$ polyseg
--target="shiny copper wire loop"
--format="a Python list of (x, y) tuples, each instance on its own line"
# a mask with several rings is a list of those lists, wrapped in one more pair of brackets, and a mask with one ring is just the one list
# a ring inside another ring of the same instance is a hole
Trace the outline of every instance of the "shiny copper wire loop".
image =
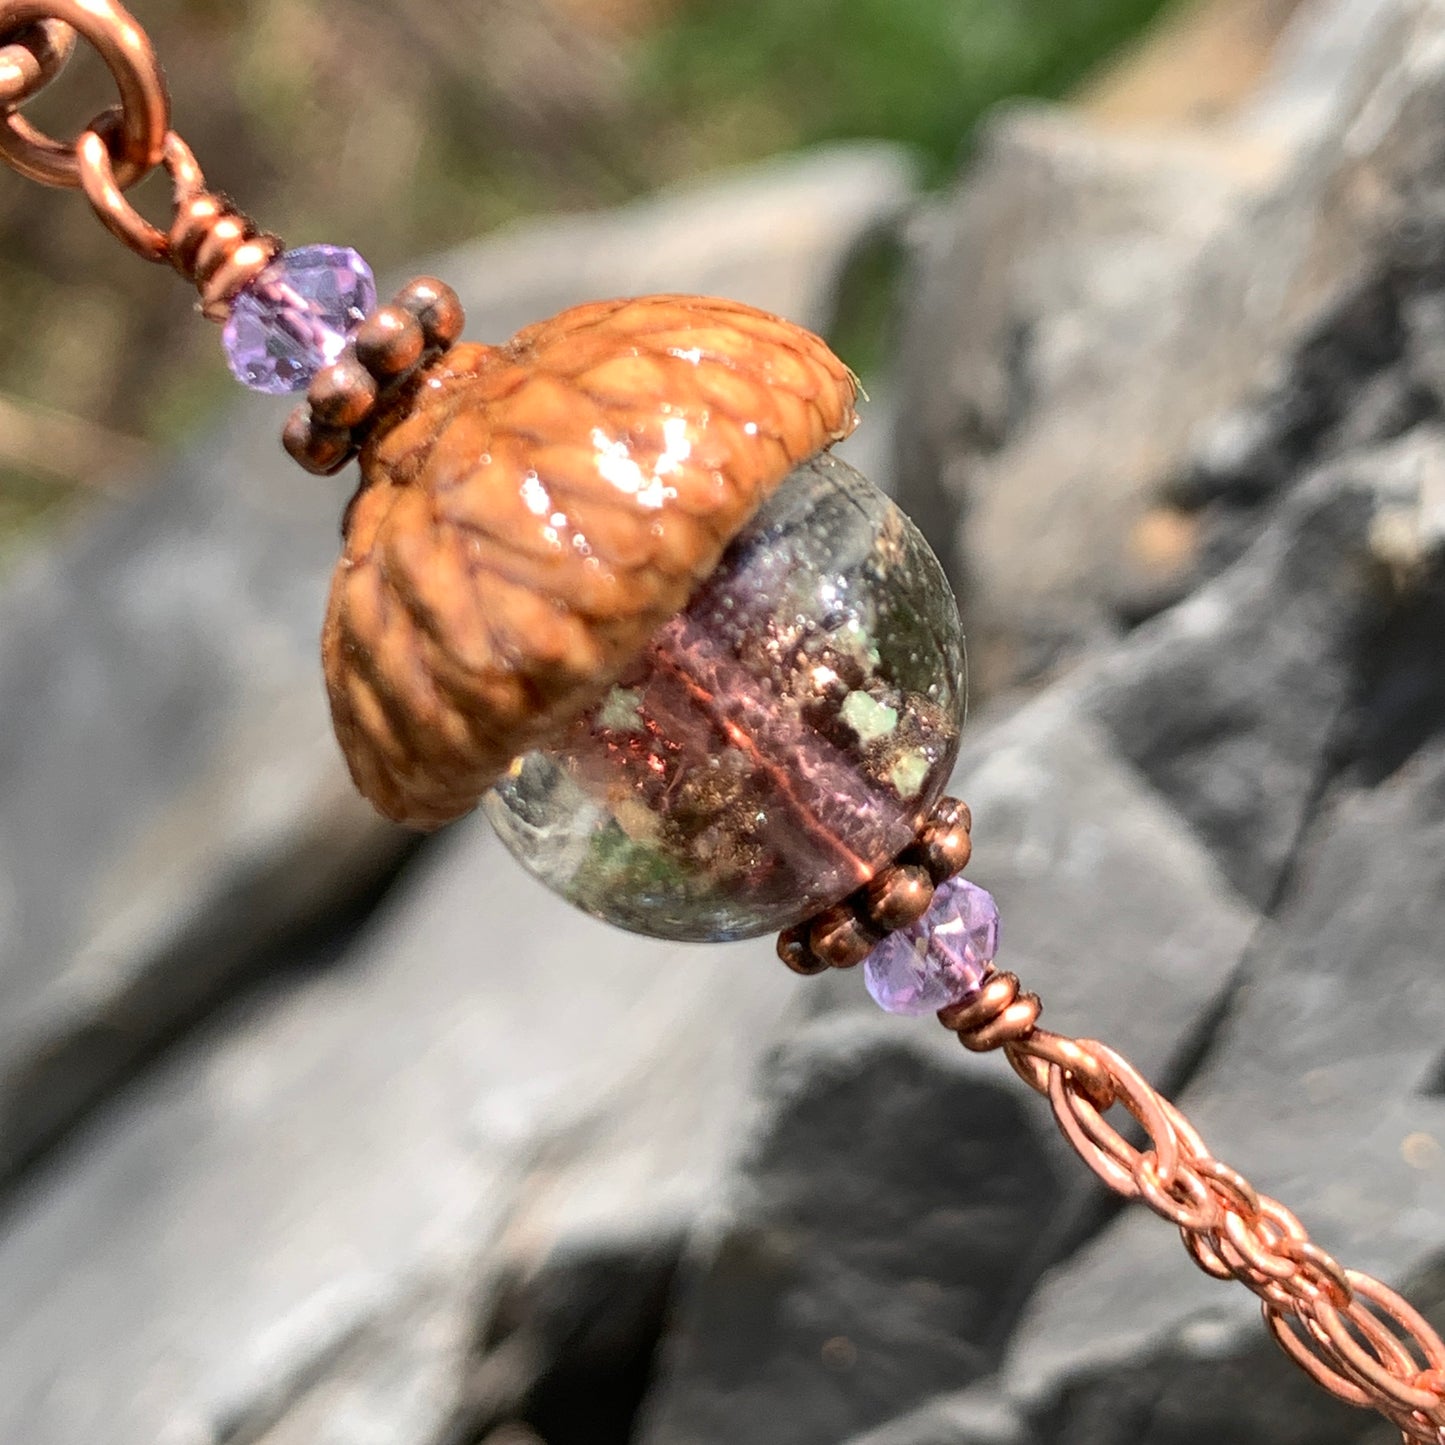
[[(167, 259), (169, 247), (167, 235), (143, 219), (126, 200), (112, 161), (110, 137), (117, 133), (120, 120), (117, 110), (104, 112), (76, 142), (75, 151), (82, 188), (100, 220), (117, 238), (146, 259), (159, 262)], [(176, 174), (169, 146), (162, 159), (174, 182)], [(180, 146), (179, 138), (168, 137)]]
[(0, 33), (5, 39), (0, 45), (0, 112), (6, 112), (24, 104), (58, 75), (72, 54), (76, 41), (76, 31), (56, 20), (34, 22), (10, 36), (8, 30)]
[[(975, 999), (942, 1011), (939, 1018), (971, 1050), (1001, 1049), (1024, 1081), (1048, 1098), (1063, 1134), (1091, 1169), (1118, 1194), (1139, 1201), (1179, 1227), (1186, 1248), (1197, 1265), (1214, 1278), (1238, 1280), (1261, 1298), (1265, 1324), (1287, 1355), (1319, 1385), (1349, 1405), (1375, 1409), (1400, 1429), (1403, 1440), (1445, 1445), (1445, 1343), (1425, 1319), (1386, 1284), (1342, 1266), (1310, 1240), (1297, 1218), (1280, 1203), (1258, 1193), (1246, 1178), (1211, 1156), (1201, 1138), (1174, 1105), (1157, 1093), (1121, 1055), (1097, 1041), (1073, 1039), (1038, 1028), (1039, 1003), (1011, 973), (990, 974)], [(1134, 1117), (1146, 1136), (1142, 1148), (1129, 1142), (1103, 1118), (1115, 1104)]]
[(109, 140), (119, 119), (110, 111), (76, 143), (83, 189), (102, 223), (132, 250), (149, 260), (170, 263), (198, 287), (206, 316), (223, 320), (237, 292), (260, 272), (281, 248), (277, 238), (258, 232), (253, 223), (221, 198), (205, 190), (204, 177), (187, 144), (172, 131), (165, 138), (162, 162), (172, 182), (174, 214), (170, 228), (165, 232), (144, 219), (124, 197), (112, 166)]
[[(133, 251), (151, 261), (171, 263), (199, 288), (203, 312), (212, 319), (224, 320), (237, 293), (271, 262), (281, 245), (222, 199), (206, 191), (202, 173), (186, 143), (169, 128), (169, 100), (163, 76), (147, 36), (116, 0), (0, 0), (0, 158), (24, 175), (54, 186), (82, 188), (102, 224)], [(121, 104), (102, 112), (72, 144), (63, 144), (34, 130), (15, 110), (60, 72), (79, 34), (92, 43), (110, 68), (121, 94)], [(158, 166), (165, 167), (173, 187), (173, 218), (165, 231), (147, 220), (125, 199), (125, 190)]]
[(92, 43), (115, 78), (121, 102), (112, 163), (115, 182), (121, 190), (127, 189), (160, 163), (170, 122), (169, 95), (150, 40), (130, 14), (114, 0), (0, 0), (0, 39), (13, 42), (32, 26), (49, 26), (45, 47), (35, 51), (36, 71), (19, 62), (24, 73), (0, 92), (0, 158), (21, 174), (48, 185), (78, 189), (82, 184), (79, 142), (61, 142), (31, 126), (14, 108), (31, 97), (61, 64), (56, 48), (65, 44), (54, 28), (59, 22)]

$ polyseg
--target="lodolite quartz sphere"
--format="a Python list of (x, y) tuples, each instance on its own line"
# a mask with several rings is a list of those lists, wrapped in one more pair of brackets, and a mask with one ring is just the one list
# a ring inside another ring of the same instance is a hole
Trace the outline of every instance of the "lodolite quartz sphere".
[(957, 751), (963, 705), (964, 645), (956, 604), (943, 570), (917, 529), (891, 501), (848, 465), (826, 453), (795, 469), (738, 537), (688, 606), (661, 629), (627, 676), (550, 748), (519, 758), (486, 799), (486, 811), (504, 842), (529, 871), (575, 906), (627, 930), (673, 940), (712, 941), (754, 936), (786, 928), (847, 895), (908, 846), (949, 776)]

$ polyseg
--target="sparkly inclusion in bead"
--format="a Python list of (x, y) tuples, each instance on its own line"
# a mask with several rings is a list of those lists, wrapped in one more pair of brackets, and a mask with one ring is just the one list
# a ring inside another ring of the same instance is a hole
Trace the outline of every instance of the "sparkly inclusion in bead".
[(349, 334), (377, 304), (372, 270), (360, 255), (351, 249), (327, 245), (311, 245), (282, 253), (236, 297), (224, 330), (223, 343), (230, 370), (246, 386), (269, 395), (304, 391), (314, 374), (339, 356)]
[(715, 940), (759, 935), (791, 925), (845, 896), (908, 845), (950, 773), (958, 745), (965, 657), (956, 604), (941, 567), (916, 529), (892, 503), (845, 463), (824, 454), (794, 471), (732, 546), (688, 606), (662, 629), (631, 673), (548, 751), (526, 755), (488, 797), (487, 811), (507, 846), (543, 882), (591, 914), (637, 932), (678, 940)]
[(991, 894), (958, 876), (941, 883), (927, 912), (916, 924), (887, 936), (867, 957), (863, 966), (867, 990), (880, 1007), (895, 1014), (924, 1015), (975, 995), (998, 949), (999, 914)]

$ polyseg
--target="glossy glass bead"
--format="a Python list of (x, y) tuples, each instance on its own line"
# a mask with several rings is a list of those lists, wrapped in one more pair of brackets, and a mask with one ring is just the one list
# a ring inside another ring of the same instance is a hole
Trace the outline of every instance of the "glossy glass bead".
[(373, 270), (355, 250), (329, 245), (312, 245), (283, 252), (236, 297), (223, 332), (223, 346), (232, 374), (247, 387), (270, 395), (304, 391), (314, 375), (339, 357), (349, 335), (377, 304)]
[(527, 868), (570, 902), (603, 919), (640, 933), (679, 940), (717, 940), (763, 934), (800, 921), (851, 892), (907, 847), (947, 779), (956, 756), (963, 703), (963, 641), (955, 600), (940, 565), (914, 526), (893, 503), (848, 465), (826, 453), (794, 471), (739, 537), (684, 611), (667, 623), (628, 675), (551, 749), (520, 758), (485, 804), (498, 833)]
[(999, 913), (990, 893), (958, 875), (939, 884), (929, 909), (919, 921), (884, 938), (863, 961), (865, 984), (874, 1001), (887, 1012), (923, 1016), (976, 995), (995, 957), (998, 945)]

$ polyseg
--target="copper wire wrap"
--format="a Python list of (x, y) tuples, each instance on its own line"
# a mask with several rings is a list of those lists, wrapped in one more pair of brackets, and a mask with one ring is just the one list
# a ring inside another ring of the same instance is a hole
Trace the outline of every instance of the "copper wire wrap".
[[(278, 238), (264, 233), (225, 200), (206, 190), (202, 173), (186, 143), (170, 128), (169, 98), (162, 72), (148, 38), (128, 13), (112, 0), (0, 0), (0, 158), (21, 174), (48, 185), (82, 189), (102, 223), (132, 250), (150, 261), (169, 263), (198, 288), (203, 313), (212, 320), (224, 320), (236, 295), (280, 250)], [(38, 132), (18, 111), (61, 71), (79, 35), (94, 46), (114, 76), (122, 103), (99, 114), (74, 142), (64, 143)], [(166, 230), (151, 224), (131, 206), (124, 193), (160, 166), (172, 182), (173, 214)]]
[[(1185, 1248), (1198, 1266), (1217, 1279), (1239, 1281), (1261, 1298), (1265, 1326), (1283, 1349), (1317, 1384), (1349, 1405), (1375, 1409), (1398, 1427), (1406, 1442), (1445, 1443), (1445, 1343), (1425, 1319), (1389, 1287), (1369, 1276), (1345, 1268), (1310, 1240), (1295, 1215), (1210, 1154), (1194, 1127), (1119, 1054), (1098, 1041), (1054, 1034), (1037, 1026), (1041, 1004), (1011, 973), (995, 972), (975, 999), (940, 1012), (940, 1020), (973, 1052), (1001, 1049), (1021, 1078), (1048, 1099), (1061, 1131), (1086, 1164), (1117, 1194), (1139, 1202), (1179, 1228)], [(1105, 1117), (1116, 1105), (1134, 1118), (1145, 1136), (1142, 1148), (1130, 1143)]]
[[(1097, 1041), (1056, 1034), (1038, 1026), (1043, 1004), (1012, 972), (990, 971), (974, 997), (940, 1011), (939, 1020), (973, 1053), (1001, 1050), (1021, 1079), (1048, 1100), (1060, 1130), (1078, 1155), (1110, 1189), (1126, 1199), (1137, 1200), (1179, 1229), (1186, 1250), (1198, 1266), (1216, 1279), (1238, 1281), (1260, 1297), (1265, 1326), (1286, 1354), (1321, 1387), (1349, 1405), (1376, 1410), (1400, 1429), (1403, 1441), (1445, 1445), (1445, 1343), (1425, 1319), (1386, 1284), (1343, 1266), (1311, 1241), (1295, 1215), (1212, 1155), (1193, 1126), (1116, 1051)], [(865, 889), (779, 938), (778, 953), (794, 972), (814, 974), (859, 963), (880, 934), (912, 922), (926, 910), (932, 887), (966, 866), (971, 850), (969, 809), (947, 797), (936, 804), (920, 828), (919, 840)], [(1131, 1143), (1106, 1117), (1116, 1106), (1130, 1116), (1144, 1136), (1142, 1146)]]

